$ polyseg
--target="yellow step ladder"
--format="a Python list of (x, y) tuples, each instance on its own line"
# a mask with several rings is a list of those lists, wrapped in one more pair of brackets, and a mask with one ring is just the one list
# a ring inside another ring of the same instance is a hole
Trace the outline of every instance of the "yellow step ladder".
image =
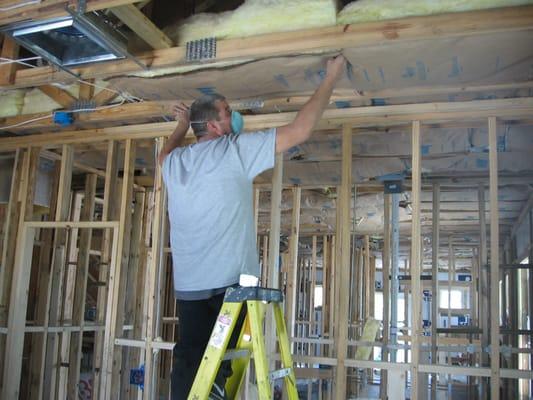
[[(187, 400), (207, 400), (219, 369), (222, 360), (232, 360), (232, 365), (233, 374), (229, 377), (225, 387), (227, 398), (232, 400), (237, 396), (241, 387), (250, 358), (253, 354), (259, 396), (260, 400), (272, 400), (271, 382), (278, 379), (284, 379), (289, 400), (297, 400), (298, 396), (294, 371), (287, 332), (283, 316), (282, 307), (283, 296), (280, 290), (257, 287), (239, 287), (227, 289), (221, 309)], [(276, 333), (280, 350), (282, 369), (268, 373), (268, 363), (263, 332), (263, 322), (267, 303), (272, 306), (276, 325)], [(235, 349), (226, 351), (229, 342), (244, 303), (246, 303), (246, 317)]]

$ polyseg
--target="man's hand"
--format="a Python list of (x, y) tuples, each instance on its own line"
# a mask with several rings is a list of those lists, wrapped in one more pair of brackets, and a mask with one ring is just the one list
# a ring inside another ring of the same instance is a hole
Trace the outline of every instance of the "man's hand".
[(327, 61), (326, 75), (337, 81), (341, 76), (346, 69), (346, 60), (343, 55), (339, 55), (338, 57), (332, 58)]
[(276, 139), (276, 153), (283, 152), (294, 146), (304, 142), (309, 138), (313, 130), (317, 125), (328, 103), (335, 85), (346, 69), (346, 59), (341, 55), (327, 61), (326, 76), (315, 92), (298, 113), (294, 121), (286, 125), (277, 128)]
[(178, 121), (177, 127), (175, 129), (173, 133), (167, 140), (165, 144), (158, 157), (159, 164), (162, 164), (166, 156), (170, 153), (177, 147), (181, 146), (181, 145), (190, 125), (189, 107), (183, 103), (179, 103), (173, 106), (173, 111), (175, 120)]
[(173, 112), (175, 120), (184, 124), (188, 126), (190, 123), (190, 110), (188, 106), (181, 102), (182, 103), (178, 103), (173, 106)]

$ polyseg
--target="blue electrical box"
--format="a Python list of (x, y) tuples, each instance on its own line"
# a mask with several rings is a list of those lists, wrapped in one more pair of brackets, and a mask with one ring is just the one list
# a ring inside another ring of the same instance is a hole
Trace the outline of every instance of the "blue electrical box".
[(144, 388), (144, 365), (141, 365), (139, 368), (130, 370), (130, 384), (139, 386), (139, 387), (142, 391)]
[(74, 120), (73, 115), (71, 112), (59, 111), (57, 111), (53, 113), (53, 122), (59, 125), (64, 126), (68, 126), (72, 124)]

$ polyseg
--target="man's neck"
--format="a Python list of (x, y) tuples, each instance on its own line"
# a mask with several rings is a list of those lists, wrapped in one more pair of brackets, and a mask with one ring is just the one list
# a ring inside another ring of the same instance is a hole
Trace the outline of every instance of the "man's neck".
[(209, 133), (207, 134), (202, 136), (197, 139), (197, 141), (198, 143), (207, 141), (217, 139), (222, 136), (220, 136), (215, 133)]

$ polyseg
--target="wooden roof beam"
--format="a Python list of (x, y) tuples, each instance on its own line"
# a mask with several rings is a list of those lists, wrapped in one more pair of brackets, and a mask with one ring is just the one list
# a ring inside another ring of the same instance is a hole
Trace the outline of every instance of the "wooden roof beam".
[[(64, 108), (69, 108), (72, 104), (72, 103), (76, 101), (76, 98), (68, 92), (57, 87), (52, 85), (44, 85), (37, 88)], [(14, 118), (22, 118), (22, 115)]]
[[(408, 123), (414, 120), (419, 120), (425, 123), (437, 120), (476, 119), (494, 115), (501, 119), (513, 119), (533, 115), (533, 97), (496, 100), (482, 100), (466, 102), (412, 104), (403, 105), (372, 107), (363, 107), (326, 110), (316, 130), (325, 129), (336, 129), (344, 124), (349, 124), (356, 127), (363, 126), (377, 126), (381, 123), (398, 122)], [(175, 128), (176, 123), (172, 121), (157, 123), (100, 128), (15, 137), (0, 139), (0, 151), (9, 151), (24, 146), (37, 146), (56, 147), (61, 144), (98, 142), (102, 140), (141, 139), (150, 139), (171, 134)], [(105, 109), (101, 112), (85, 113), (79, 116), (80, 120), (95, 122), (110, 118), (105, 115), (111, 115), (119, 121), (123, 122), (126, 117), (133, 118), (146, 107), (150, 109), (151, 105), (145, 102)], [(244, 116), (246, 130), (256, 130), (284, 125), (294, 120), (296, 112)], [(188, 132), (189, 141), (193, 138), (192, 132)]]
[[(470, 12), (445, 14), (357, 24), (304, 30), (285, 33), (275, 33), (235, 39), (220, 40), (217, 44), (217, 57), (213, 60), (197, 63), (197, 68), (211, 68), (222, 62), (256, 59), (274, 56), (288, 56), (316, 52), (339, 51), (345, 48), (355, 48), (404, 41), (436, 39), (494, 33), (527, 30), (533, 25), (533, 6), (521, 6)], [(156, 50), (136, 55), (138, 60), (154, 69), (191, 65), (186, 59), (186, 46), (167, 48)], [(50, 66), (17, 71), (14, 84), (10, 87), (20, 87), (37, 86), (59, 80), (69, 81), (75, 78)], [(140, 67), (135, 62), (126, 59), (102, 64), (95, 64), (73, 69), (84, 79), (90, 78), (116, 76), (140, 71)]]
[(171, 48), (173, 44), (172, 40), (164, 33), (134, 5), (129, 4), (110, 9), (110, 11), (129, 27), (134, 32), (154, 49), (164, 49)]
[[(0, 18), (0, 26), (28, 20), (36, 20), (57, 17), (65, 16), (69, 15), (65, 8), (74, 2), (66, 0), (43, 0), (38, 3), (14, 8), (10, 10), (2, 11)], [(115, 7), (138, 2), (140, 0), (86, 0), (86, 8), (87, 12), (92, 11)], [(13, 0), (2, 4), (2, 8), (16, 5), (21, 2), (18, 0)]]

